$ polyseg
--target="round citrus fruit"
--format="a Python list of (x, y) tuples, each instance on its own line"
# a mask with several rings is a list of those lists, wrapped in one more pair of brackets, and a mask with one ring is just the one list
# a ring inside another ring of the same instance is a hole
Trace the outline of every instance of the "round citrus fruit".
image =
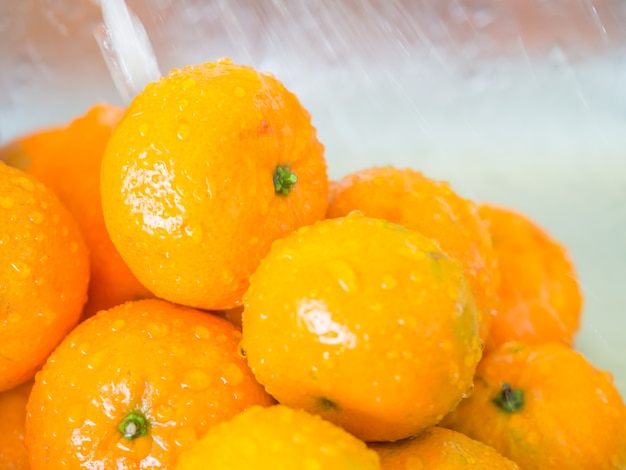
[(491, 346), (497, 347), (509, 341), (521, 341), (527, 344), (545, 342), (562, 342), (570, 346), (579, 327), (582, 305), (582, 295), (573, 265), (564, 247), (540, 227), (525, 216), (509, 209), (486, 205), (481, 205), (478, 212), (488, 225), (498, 260), (501, 279), (499, 289), (500, 307), (493, 321), (489, 342)]
[(114, 243), (137, 278), (159, 297), (190, 306), (222, 311), (237, 306), (248, 284), (248, 279), (274, 240), (301, 226), (324, 218), (327, 206), (328, 184), (322, 146), (318, 141), (308, 113), (294, 96), (277, 80), (250, 67), (233, 64), (229, 59), (175, 70), (150, 85), (134, 99), (108, 143), (102, 165), (101, 190), (105, 221)]
[(548, 343), (533, 345), (510, 342), (485, 357), (477, 368), (474, 394), (460, 403), (457, 409), (444, 419), (443, 425), (464, 433), (493, 447), (507, 457), (516, 462), (524, 469), (558, 470), (605, 470), (626, 468), (626, 408), (609, 374), (596, 369), (579, 353), (560, 343)]
[(364, 443), (344, 430), (317, 416), (301, 410), (296, 410), (280, 405), (269, 407), (253, 407), (239, 414), (229, 421), (218, 425), (209, 430), (206, 435), (181, 455), (175, 470), (246, 470), (256, 468), (260, 469), (287, 470), (299, 469), (308, 470), (321, 469), (344, 470), (373, 470), (380, 469), (379, 459), (375, 452), (368, 449)]
[(18, 169), (10, 167), (0, 161), (0, 391), (12, 388), (30, 379), (65, 335), (78, 323), (86, 298), (89, 275), (89, 265), (88, 254), (79, 229), (71, 215), (53, 193), (33, 177)]
[(37, 376), (28, 404), (26, 427), (26, 441), (33, 470), (52, 468), (130, 468), (139, 469), (172, 468), (179, 453), (216, 424), (227, 420), (252, 405), (271, 405), (273, 401), (256, 381), (238, 351), (241, 333), (228, 322), (209, 314), (156, 299), (149, 299), (128, 303), (101, 312), (86, 320), (70, 333), (54, 352)]
[(243, 351), (256, 377), (280, 403), (315, 413), (343, 427), (363, 440), (395, 440), (414, 435), (442, 419), (471, 387), (474, 371), (481, 354), (474, 301), (459, 263), (442, 252), (434, 242), (418, 233), (385, 221), (353, 214), (345, 218), (330, 219), (305, 227), (276, 242), (251, 279), (243, 314)]
[(25, 435), (25, 428), (26, 406), (33, 382), (29, 381), (17, 387), (0, 393), (0, 467), (4, 470), (29, 470), (27, 450), (24, 443)]
[(91, 316), (100, 310), (109, 308), (130, 300), (151, 297), (150, 291), (140, 284), (130, 271), (113, 245), (105, 226), (100, 197), (100, 168), (105, 147), (113, 129), (124, 113), (124, 109), (106, 104), (98, 104), (89, 109), (86, 114), (77, 118), (64, 127), (38, 132), (15, 141), (6, 148), (11, 155), (7, 162), (13, 162), (37, 178), (54, 191), (71, 213), (79, 225), (90, 253), (90, 279), (87, 302), (84, 309), (84, 317)]
[(487, 342), (492, 317), (497, 309), (497, 286), (499, 281), (495, 254), (487, 228), (479, 217), (474, 203), (457, 195), (447, 183), (425, 177), (422, 173), (409, 169), (397, 169), (389, 166), (364, 169), (348, 175), (339, 181), (331, 184), (328, 217), (344, 216), (356, 209), (371, 217), (381, 218), (419, 232), (436, 240), (446, 253), (460, 261), (473, 292), (478, 310), (480, 335), (483, 341)]
[(383, 470), (435, 469), (443, 470), (519, 470), (517, 464), (504, 457), (491, 447), (481, 442), (472, 439), (458, 432), (435, 426), (428, 429), (416, 437), (390, 443), (373, 443), (369, 446), (379, 454)]

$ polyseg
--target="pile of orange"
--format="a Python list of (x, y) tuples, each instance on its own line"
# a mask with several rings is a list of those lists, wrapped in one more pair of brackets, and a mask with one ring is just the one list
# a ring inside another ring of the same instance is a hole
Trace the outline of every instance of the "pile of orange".
[(332, 469), (626, 469), (626, 408), (609, 374), (594, 367), (571, 347), (580, 322), (582, 299), (573, 264), (563, 246), (527, 217), (509, 209), (473, 202), (456, 193), (450, 185), (411, 169), (367, 168), (329, 184), (323, 147), (304, 107), (276, 78), (226, 59), (173, 71), (145, 88), (125, 110), (100, 103), (69, 124), (23, 136), (0, 150), (0, 227), (0, 467), (10, 469)]

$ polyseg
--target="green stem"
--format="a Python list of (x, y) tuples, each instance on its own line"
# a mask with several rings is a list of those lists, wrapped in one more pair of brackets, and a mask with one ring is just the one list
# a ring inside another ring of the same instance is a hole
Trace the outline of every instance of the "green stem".
[(124, 417), (118, 425), (117, 429), (123, 434), (126, 439), (133, 440), (139, 437), (147, 435), (148, 431), (148, 420), (142, 412), (138, 410), (134, 410)]
[(516, 389), (512, 389), (510, 384), (508, 382), (504, 382), (501, 386), (501, 392), (492, 400), (503, 412), (510, 413), (516, 412), (523, 408), (524, 404), (524, 395), (522, 390)]
[(297, 175), (291, 171), (287, 165), (281, 165), (276, 167), (273, 177), (273, 180), (276, 194), (287, 196), (291, 190), (298, 180)]

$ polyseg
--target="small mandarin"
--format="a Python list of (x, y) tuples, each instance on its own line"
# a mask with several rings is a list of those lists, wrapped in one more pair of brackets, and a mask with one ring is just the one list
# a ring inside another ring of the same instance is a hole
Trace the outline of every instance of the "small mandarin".
[(17, 387), (0, 393), (0, 468), (4, 470), (29, 470), (27, 450), (24, 443), (25, 435), (25, 428), (26, 406), (33, 383), (31, 380)]
[(245, 299), (242, 348), (256, 377), (280, 403), (315, 413), (343, 427), (363, 440), (398, 440), (415, 434), (442, 419), (471, 387), (474, 371), (481, 354), (474, 301), (458, 262), (444, 254), (433, 241), (417, 233), (386, 221), (353, 214), (345, 218), (329, 219), (300, 229), (275, 243), (252, 277)]
[(88, 253), (78, 227), (71, 215), (53, 193), (40, 182), (23, 171), (0, 163), (0, 391), (10, 389), (32, 378), (37, 370), (67, 333), (78, 323), (86, 298), (89, 275)]
[(477, 367), (474, 395), (462, 401), (456, 410), (446, 417), (442, 424), (490, 445), (526, 470), (609, 470), (626, 468), (626, 408), (609, 374), (593, 367), (581, 354), (562, 344), (548, 343), (533, 345), (509, 342), (485, 357)]
[(457, 195), (447, 183), (428, 178), (418, 171), (387, 166), (364, 169), (348, 175), (336, 182), (331, 183), (328, 217), (344, 216), (357, 209), (368, 216), (381, 218), (419, 232), (434, 239), (446, 253), (460, 261), (473, 292), (478, 309), (480, 334), (483, 341), (487, 342), (492, 318), (497, 310), (497, 287), (499, 282), (496, 258), (488, 231), (478, 214), (474, 203)]
[(231, 420), (220, 424), (209, 430), (207, 434), (181, 455), (174, 470), (246, 470), (254, 468), (280, 470), (375, 470), (381, 468), (376, 453), (368, 449), (364, 443), (344, 430), (317, 416), (301, 410), (296, 410), (280, 405), (265, 408), (254, 407), (237, 415)]
[(100, 197), (100, 168), (104, 150), (113, 129), (125, 111), (121, 108), (106, 104), (99, 104), (92, 107), (83, 115), (75, 119), (66, 126), (40, 132), (16, 140), (0, 152), (8, 155), (8, 162), (13, 163), (33, 175), (55, 192), (77, 221), (90, 253), (90, 279), (87, 302), (84, 308), (84, 317), (90, 316), (101, 310), (115, 306), (130, 300), (151, 297), (150, 291), (140, 284), (126, 265), (113, 245), (105, 226)]
[(499, 289), (500, 307), (493, 321), (489, 341), (491, 346), (497, 347), (509, 341), (521, 341), (527, 344), (556, 341), (571, 345), (575, 334), (579, 328), (582, 305), (582, 295), (573, 265), (564, 247), (541, 228), (525, 216), (510, 209), (484, 204), (479, 207), (479, 213), (489, 228), (498, 260), (501, 279)]
[(390, 443), (370, 443), (370, 448), (376, 451), (380, 456), (382, 470), (390, 470), (425, 469), (450, 470), (519, 470), (518, 465), (504, 457), (491, 447), (455, 431), (435, 426), (428, 429), (416, 437)]
[(133, 101), (108, 142), (102, 165), (101, 190), (105, 221), (114, 244), (137, 278), (159, 297), (185, 305), (211, 310), (225, 310), (238, 306), (248, 284), (248, 279), (274, 240), (301, 226), (324, 218), (327, 206), (328, 186), (324, 156), (309, 114), (294, 95), (272, 76), (225, 60), (174, 70), (157, 82), (150, 84)]
[(254, 405), (266, 406), (274, 403), (255, 379), (237, 350), (242, 334), (228, 322), (209, 314), (156, 299), (148, 299), (129, 303), (103, 311), (85, 320), (64, 339), (38, 374), (29, 399), (26, 426), (26, 439), (32, 470), (64, 468), (126, 468), (143, 469), (172, 468), (179, 454), (213, 426)]

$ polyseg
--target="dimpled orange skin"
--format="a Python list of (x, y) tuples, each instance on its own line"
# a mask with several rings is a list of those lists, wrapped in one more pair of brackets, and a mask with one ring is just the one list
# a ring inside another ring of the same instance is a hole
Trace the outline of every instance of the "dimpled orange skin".
[[(511, 341), (483, 359), (476, 371), (474, 394), (462, 402), (454, 412), (447, 416), (442, 424), (490, 445), (526, 470), (602, 470), (626, 468), (626, 409), (609, 373), (595, 369), (581, 354), (562, 344), (552, 342), (533, 346)], [(509, 403), (516, 404), (515, 411), (507, 411), (493, 401), (502, 398), (502, 385), (508, 383), (511, 389), (521, 391), (523, 398), (521, 402), (513, 398)]]
[[(255, 380), (238, 351), (241, 333), (228, 322), (206, 313), (182, 307), (156, 298), (127, 303), (99, 313), (80, 324), (60, 345), (37, 376), (28, 405), (26, 427), (31, 466), (32, 470), (61, 468), (74, 469), (128, 468), (137, 469), (172, 468), (179, 453), (216, 424), (229, 419), (252, 405), (271, 405), (273, 401)], [(147, 434), (133, 439), (127, 439), (117, 427), (134, 411), (140, 412), (147, 421)]]
[(369, 446), (380, 455), (382, 470), (432, 469), (443, 470), (519, 470), (518, 465), (504, 457), (491, 447), (455, 431), (435, 426), (428, 429), (416, 437), (392, 443), (373, 443)]
[(524, 215), (509, 209), (484, 204), (479, 207), (479, 214), (488, 225), (498, 259), (501, 278), (499, 289), (500, 307), (494, 319), (489, 340), (492, 347), (497, 347), (509, 341), (520, 341), (530, 344), (545, 342), (562, 342), (570, 346), (579, 327), (582, 305), (582, 296), (573, 264), (564, 247)]
[(474, 301), (459, 263), (443, 254), (435, 243), (419, 234), (389, 222), (353, 214), (345, 218), (331, 219), (305, 227), (276, 242), (251, 279), (243, 314), (243, 348), (255, 376), (280, 403), (319, 414), (366, 441), (392, 441), (414, 435), (443, 418), (470, 388), (475, 367), (481, 356)]
[(112, 243), (104, 223), (100, 194), (100, 168), (105, 147), (113, 129), (125, 111), (121, 108), (106, 104), (99, 104), (90, 108), (87, 112), (64, 127), (38, 132), (15, 141), (3, 150), (11, 155), (6, 162), (23, 168), (53, 190), (72, 214), (78, 223), (90, 252), (90, 280), (87, 303), (84, 308), (84, 317), (90, 316), (101, 310), (115, 306), (130, 300), (152, 297), (150, 291), (141, 285), (126, 265)]
[(4, 470), (29, 470), (27, 450), (24, 443), (25, 433), (25, 427), (26, 405), (33, 382), (29, 381), (15, 388), (0, 393), (0, 442), (0, 468)]
[[(272, 76), (223, 60), (176, 70), (151, 85), (136, 97), (110, 139), (103, 162), (101, 184), (105, 220), (114, 243), (135, 275), (158, 296), (181, 304), (212, 310), (229, 309), (239, 305), (250, 276), (274, 240), (301, 226), (324, 218), (327, 206), (328, 184), (323, 149), (310, 122), (310, 116), (294, 95)], [(277, 166), (287, 165), (298, 179), (287, 195), (277, 194), (273, 179)]]
[(418, 171), (387, 166), (364, 169), (348, 175), (330, 185), (330, 200), (327, 217), (344, 216), (356, 209), (368, 216), (382, 218), (419, 232), (436, 240), (445, 252), (460, 261), (475, 297), (479, 315), (479, 326), (481, 338), (487, 343), (492, 318), (496, 311), (498, 302), (497, 289), (499, 280), (496, 259), (489, 234), (478, 214), (474, 203), (457, 195), (447, 183), (428, 178)]
[(87, 250), (76, 222), (54, 194), (40, 182), (18, 169), (0, 163), (0, 391), (8, 390), (30, 379), (65, 335), (78, 323), (85, 302), (89, 277), (89, 263)]
[(377, 454), (366, 447), (365, 443), (343, 430), (318, 416), (300, 410), (296, 410), (280, 405), (264, 408), (254, 407), (209, 430), (206, 435), (180, 457), (175, 470), (238, 470), (261, 469), (286, 470), (300, 469), (351, 470), (376, 470), (381, 468)]

